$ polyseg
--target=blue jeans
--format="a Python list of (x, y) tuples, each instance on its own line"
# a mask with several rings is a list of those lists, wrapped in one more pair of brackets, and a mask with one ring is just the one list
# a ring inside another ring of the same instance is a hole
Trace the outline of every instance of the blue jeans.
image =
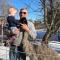
[(13, 46), (10, 47), (9, 56), (9, 60), (18, 60), (16, 59), (21, 60), (26, 60), (26, 54), (24, 53), (20, 53), (23, 52), (22, 46), (17, 46), (19, 47)]

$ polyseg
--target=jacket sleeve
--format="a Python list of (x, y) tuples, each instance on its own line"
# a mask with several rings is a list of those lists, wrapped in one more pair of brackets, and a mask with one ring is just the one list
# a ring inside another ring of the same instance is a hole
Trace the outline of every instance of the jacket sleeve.
[(12, 20), (13, 23), (17, 25), (18, 25), (19, 21), (17, 20)]
[(18, 25), (19, 21), (12, 17), (9, 17), (8, 15), (7, 20), (8, 23), (13, 23), (17, 25)]
[(37, 34), (33, 23), (32, 22), (28, 22), (28, 26), (30, 30), (29, 35), (34, 39), (36, 39)]

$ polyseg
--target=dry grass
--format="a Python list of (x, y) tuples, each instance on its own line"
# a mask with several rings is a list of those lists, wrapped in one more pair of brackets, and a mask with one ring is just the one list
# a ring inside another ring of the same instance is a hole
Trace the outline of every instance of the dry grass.
[(36, 46), (31, 44), (28, 40), (27, 37), (28, 37), (28, 33), (26, 33), (25, 32), (23, 41), (22, 44), (23, 42), (23, 47), (27, 55), (30, 56), (30, 60), (60, 60), (60, 58), (57, 53), (57, 52), (48, 47), (46, 47), (48, 46), (44, 44), (39, 46), (37, 44)]
[(35, 50), (37, 54), (38, 58), (38, 60), (60, 60), (60, 58), (57, 53), (57, 52), (48, 47), (44, 44), (43, 45), (37, 46), (35, 46)]
[(23, 42), (22, 41), (23, 45), (23, 49), (25, 50), (26, 54), (26, 55), (30, 56), (30, 60), (38, 60), (37, 56), (32, 44), (29, 42), (28, 38), (28, 34), (29, 33), (25, 32)]

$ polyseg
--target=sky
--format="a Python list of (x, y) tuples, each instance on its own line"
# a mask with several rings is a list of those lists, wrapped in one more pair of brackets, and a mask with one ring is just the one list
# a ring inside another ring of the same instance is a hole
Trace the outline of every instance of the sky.
[[(9, 4), (10, 3), (10, 5), (13, 5), (14, 7), (17, 8), (18, 12), (17, 15), (15, 16), (17, 19), (19, 19), (19, 11), (21, 8), (25, 8), (25, 7), (28, 8), (28, 12), (29, 12), (28, 19), (36, 20), (36, 19), (39, 19), (39, 18), (42, 19), (43, 18), (43, 11), (41, 10), (41, 3), (39, 3), (39, 0), (10, 0)], [(39, 13), (38, 11), (40, 11)], [(39, 14), (40, 16), (38, 16)], [(40, 10), (39, 10), (40, 7)], [(39, 5), (40, 5), (40, 6)], [(41, 11), (40, 10), (41, 10)]]

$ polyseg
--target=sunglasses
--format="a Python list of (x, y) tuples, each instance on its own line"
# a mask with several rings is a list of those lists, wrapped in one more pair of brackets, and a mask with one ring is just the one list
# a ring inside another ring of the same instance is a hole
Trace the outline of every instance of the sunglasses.
[(20, 14), (26, 14), (26, 12), (20, 12)]

